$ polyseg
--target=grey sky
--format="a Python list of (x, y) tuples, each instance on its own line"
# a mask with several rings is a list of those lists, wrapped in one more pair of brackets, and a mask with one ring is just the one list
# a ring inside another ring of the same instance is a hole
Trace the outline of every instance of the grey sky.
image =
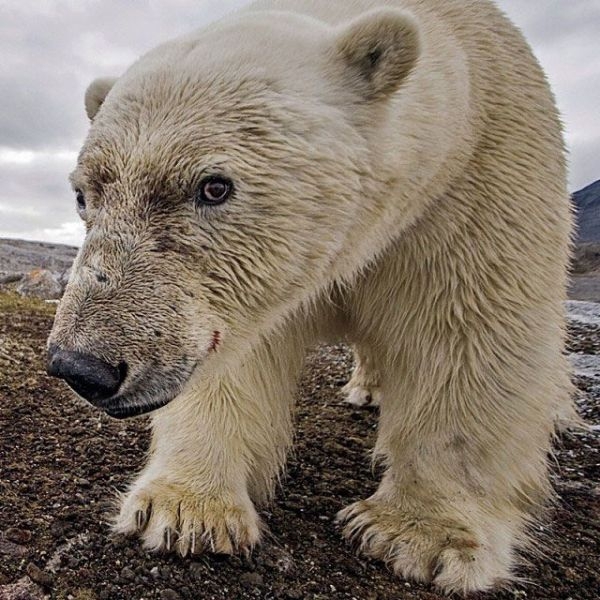
[[(89, 82), (97, 76), (119, 74), (142, 53), (165, 40), (207, 23), (246, 3), (242, 0), (22, 0), (0, 0), (0, 179), (0, 237), (15, 237), (79, 244), (82, 238), (82, 228), (75, 214), (74, 201), (67, 180), (87, 128), (83, 105), (83, 94)], [(600, 177), (600, 1), (592, 0), (499, 0), (499, 4), (525, 32), (547, 72), (557, 96), (565, 123), (568, 143), (571, 150), (571, 189), (576, 190)]]

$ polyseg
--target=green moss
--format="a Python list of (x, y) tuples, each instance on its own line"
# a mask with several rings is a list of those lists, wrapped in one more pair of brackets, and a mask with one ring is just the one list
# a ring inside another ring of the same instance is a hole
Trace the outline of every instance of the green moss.
[(56, 304), (33, 298), (26, 298), (11, 292), (0, 292), (0, 313), (9, 314), (25, 312), (48, 315), (54, 315), (56, 308)]

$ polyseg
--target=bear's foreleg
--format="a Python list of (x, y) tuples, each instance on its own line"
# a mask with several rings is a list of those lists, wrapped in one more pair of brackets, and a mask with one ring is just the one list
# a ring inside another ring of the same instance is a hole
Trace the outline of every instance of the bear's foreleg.
[[(467, 312), (468, 305), (458, 306), (459, 298), (431, 292), (425, 284), (417, 285), (416, 274), (406, 295), (425, 289), (422, 297), (398, 299), (391, 313), (378, 306), (374, 289), (386, 298), (385, 286), (401, 278), (382, 271), (358, 290), (356, 305), (369, 307), (373, 315), (365, 334), (376, 338), (373, 346), (382, 349), (378, 361), (381, 395), (379, 431), (375, 452), (387, 469), (378, 491), (366, 500), (357, 502), (340, 513), (340, 519), (345, 525), (344, 534), (365, 553), (388, 563), (401, 577), (435, 584), (446, 592), (465, 593), (488, 590), (512, 579), (518, 551), (527, 544), (531, 526), (550, 493), (548, 478), (548, 460), (557, 405), (568, 405), (570, 387), (567, 362), (561, 352), (560, 304), (539, 301), (533, 311), (524, 302), (520, 312), (502, 312), (502, 304), (487, 306), (481, 299), (477, 319)], [(392, 316), (401, 326), (401, 336), (386, 339)], [(443, 277), (426, 278), (426, 282), (443, 282)], [(430, 297), (437, 303), (425, 312)]]
[[(423, 388), (432, 393), (428, 402), (418, 390), (413, 390), (412, 402), (394, 402), (394, 398), (411, 398), (407, 388), (400, 392), (383, 387), (379, 436), (376, 451), (388, 468), (376, 494), (365, 501), (359, 501), (340, 513), (340, 519), (346, 523), (344, 533), (365, 553), (387, 562), (402, 577), (435, 584), (447, 592), (465, 593), (488, 590), (511, 579), (517, 551), (527, 543), (529, 527), (548, 495), (547, 461), (553, 424), (550, 399), (558, 397), (557, 377), (537, 377), (533, 369), (515, 368), (510, 377), (500, 369), (483, 368), (477, 373), (468, 373), (468, 366), (457, 364), (443, 386), (437, 385), (437, 394), (427, 379), (433, 376), (423, 366), (419, 372), (402, 370), (410, 381), (421, 380)], [(556, 373), (566, 371), (557, 358)], [(512, 385), (514, 396), (505, 395)], [(519, 393), (514, 387), (524, 385)]]
[(115, 525), (116, 531), (127, 534), (140, 534), (145, 546), (153, 550), (175, 550), (182, 555), (207, 551), (229, 554), (249, 551), (260, 540), (261, 524), (254, 503), (268, 499), (282, 467), (291, 438), (291, 411), (295, 384), (303, 359), (303, 349), (296, 338), (296, 346), (279, 343), (276, 348), (263, 343), (240, 365), (219, 376), (206, 374), (191, 384), (181, 396), (154, 415), (151, 454), (147, 465), (122, 499)]

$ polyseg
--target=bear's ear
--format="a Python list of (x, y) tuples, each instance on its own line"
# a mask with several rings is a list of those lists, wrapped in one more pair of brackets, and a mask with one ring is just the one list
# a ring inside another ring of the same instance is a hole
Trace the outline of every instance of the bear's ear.
[(338, 34), (335, 43), (335, 55), (344, 62), (348, 74), (366, 99), (373, 100), (387, 97), (396, 91), (415, 65), (420, 53), (420, 43), (418, 27), (412, 18), (402, 11), (393, 9), (376, 9), (360, 16), (344, 26)]
[(116, 82), (117, 78), (98, 78), (91, 83), (87, 89), (85, 95), (85, 107), (87, 115), (90, 120), (93, 120), (108, 94)]

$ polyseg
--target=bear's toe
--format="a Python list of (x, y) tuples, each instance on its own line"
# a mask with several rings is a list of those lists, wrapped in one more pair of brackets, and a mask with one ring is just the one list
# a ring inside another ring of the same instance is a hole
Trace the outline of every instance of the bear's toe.
[(172, 485), (153, 484), (151, 486), (133, 490), (123, 499), (120, 511), (114, 522), (114, 530), (119, 533), (130, 535), (140, 535), (145, 547), (153, 551), (176, 552), (183, 556), (201, 553), (207, 551), (222, 554), (248, 553), (260, 540), (260, 523), (259, 518), (250, 500), (236, 502), (197, 493)]
[(473, 591), (486, 592), (508, 582), (511, 576), (509, 567), (491, 551), (481, 547), (472, 550), (449, 547), (440, 553), (433, 583), (447, 594), (454, 593), (468, 594)]

